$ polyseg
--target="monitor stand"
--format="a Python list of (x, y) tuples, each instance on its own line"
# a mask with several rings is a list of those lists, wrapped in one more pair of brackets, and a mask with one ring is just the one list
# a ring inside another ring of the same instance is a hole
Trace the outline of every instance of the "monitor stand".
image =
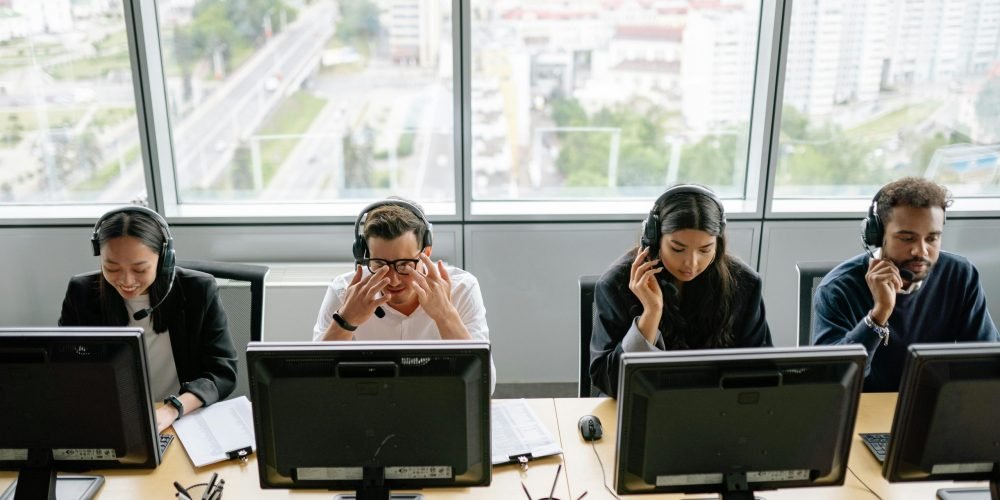
[(362, 483), (357, 489), (354, 495), (346, 494), (336, 495), (333, 500), (422, 500), (425, 498), (420, 494), (391, 494), (389, 488), (385, 485), (384, 476), (384, 467), (378, 466), (363, 466), (363, 474)]
[(14, 492), (14, 500), (35, 500), (39, 499), (56, 500), (56, 488), (57, 480), (55, 467), (45, 467), (27, 466), (20, 470), (18, 475), (16, 488)]
[(940, 500), (1000, 500), (1000, 483), (995, 479), (990, 482), (989, 488), (945, 488), (937, 490), (936, 498)]
[(1000, 500), (1000, 463), (994, 464), (993, 473), (987, 488), (945, 488), (937, 490), (937, 498), (941, 500)]

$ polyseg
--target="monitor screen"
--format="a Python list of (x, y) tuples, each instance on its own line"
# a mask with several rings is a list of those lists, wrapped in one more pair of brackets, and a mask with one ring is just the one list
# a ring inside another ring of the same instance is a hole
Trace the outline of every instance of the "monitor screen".
[(251, 343), (248, 349), (248, 363), (261, 486), (265, 488), (321, 488), (370, 492), (382, 490), (432, 487), (488, 485), (491, 479), (490, 446), (490, 377), (489, 344), (481, 341), (443, 342), (420, 342)]
[[(1000, 391), (1000, 343), (959, 343), (955, 344), (915, 344), (910, 346), (905, 364), (883, 471), (883, 475), (890, 481), (997, 481), (1000, 477)], [(985, 488), (983, 498), (990, 498)]]
[(619, 493), (719, 493), (725, 498), (745, 495), (756, 490), (843, 484), (866, 360), (865, 348), (857, 345), (836, 347), (725, 349), (625, 354), (622, 358), (619, 386), (616, 486)]
[[(154, 410), (148, 386), (145, 349), (139, 328), (0, 328), (0, 470), (19, 470), (18, 489), (49, 488), (55, 470), (74, 471), (113, 468), (155, 468), (160, 462)], [(42, 494), (29, 498), (47, 498)]]

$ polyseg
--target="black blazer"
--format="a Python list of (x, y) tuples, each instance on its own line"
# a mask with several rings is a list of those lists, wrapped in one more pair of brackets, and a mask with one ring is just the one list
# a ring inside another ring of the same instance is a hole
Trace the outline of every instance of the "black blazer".
[[(215, 278), (206, 273), (177, 267), (174, 285), (166, 299), (156, 310), (163, 315), (166, 322), (182, 392), (191, 392), (207, 406), (230, 395), (235, 388), (237, 357), (228, 329), (227, 319), (220, 300)], [(69, 282), (58, 324), (62, 326), (127, 326), (129, 319), (124, 299), (108, 283), (106, 287), (110, 307), (103, 311), (100, 299), (100, 283), (104, 278), (99, 270), (75, 276)]]
[[(633, 322), (642, 312), (641, 302), (628, 288), (630, 266), (635, 257), (635, 251), (630, 251), (623, 256), (600, 277), (595, 288), (595, 311), (590, 349), (590, 374), (592, 383), (602, 392), (613, 397), (617, 397), (620, 359), (624, 351), (622, 343)], [(765, 317), (765, 311), (762, 299), (762, 281), (755, 271), (735, 258), (732, 271), (736, 286), (731, 309), (734, 319), (732, 327), (733, 345), (727, 347), (772, 347), (772, 341)], [(663, 351), (666, 347), (658, 343), (657, 348)], [(670, 313), (665, 310), (664, 317)]]

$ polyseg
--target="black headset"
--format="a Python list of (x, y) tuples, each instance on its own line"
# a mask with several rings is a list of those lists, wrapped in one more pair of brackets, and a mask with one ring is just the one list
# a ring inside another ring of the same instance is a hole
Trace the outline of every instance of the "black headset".
[(868, 208), (867, 213), (861, 224), (861, 236), (863, 245), (866, 251), (870, 253), (869, 247), (882, 247), (884, 240), (884, 226), (878, 214), (878, 202), (883, 193), (883, 189), (879, 189), (873, 198)]
[(108, 211), (97, 220), (92, 233), (91, 242), (94, 256), (100, 256), (101, 246), (99, 239), (99, 231), (102, 225), (111, 217), (120, 213), (127, 213), (142, 214), (154, 220), (162, 232), (164, 239), (160, 249), (157, 267), (157, 279), (167, 279), (166, 291), (157, 304), (138, 311), (132, 316), (136, 320), (141, 320), (147, 316), (165, 300), (172, 288), (176, 272), (176, 256), (172, 236), (167, 223), (160, 214), (150, 209), (140, 206), (125, 206)]
[(642, 223), (642, 234), (640, 240), (641, 247), (650, 248), (649, 259), (654, 259), (658, 257), (661, 232), (661, 223), (658, 212), (668, 199), (679, 194), (700, 194), (708, 197), (716, 204), (721, 214), (720, 231), (724, 231), (726, 224), (725, 210), (721, 201), (711, 190), (705, 187), (693, 184), (680, 184), (669, 188), (658, 197), (649, 213)]
[(356, 264), (361, 264), (368, 253), (368, 247), (364, 236), (361, 230), (362, 226), (366, 219), (368, 213), (377, 208), (384, 206), (397, 206), (406, 209), (414, 214), (421, 220), (425, 227), (421, 249), (421, 251), (432, 245), (432, 225), (427, 219), (422, 210), (412, 203), (399, 199), (386, 199), (368, 205), (361, 211), (356, 220), (354, 227), (354, 231), (355, 239), (352, 247), (352, 251)]

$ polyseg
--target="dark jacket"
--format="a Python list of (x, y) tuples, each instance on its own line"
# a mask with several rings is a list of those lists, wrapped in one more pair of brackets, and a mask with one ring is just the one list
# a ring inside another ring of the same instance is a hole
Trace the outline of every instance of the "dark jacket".
[[(182, 392), (191, 392), (207, 406), (228, 396), (235, 388), (237, 356), (228, 330), (227, 319), (221, 303), (215, 279), (209, 274), (177, 267), (173, 288), (154, 314), (161, 313), (165, 319)], [(127, 326), (129, 319), (124, 299), (110, 285), (106, 285), (109, 302), (107, 310), (102, 310), (100, 298), (100, 283), (103, 278), (100, 270), (71, 277), (63, 303), (59, 326)]]
[(862, 321), (874, 306), (874, 299), (865, 279), (868, 270), (869, 256), (861, 254), (839, 265), (826, 275), (816, 290), (814, 298), (815, 313), (813, 323), (815, 343), (824, 345), (863, 344), (868, 353), (864, 391), (898, 391), (908, 346), (915, 343), (935, 343), (965, 341), (998, 341), (998, 331), (990, 315), (977, 269), (964, 257), (941, 251), (938, 260), (919, 289), (913, 293), (897, 295), (895, 307), (888, 320), (890, 332), (888, 345), (882, 345), (880, 337)]
[[(592, 382), (600, 391), (613, 397), (617, 396), (620, 358), (624, 351), (623, 342), (635, 319), (641, 315), (643, 309), (640, 301), (628, 288), (629, 270), (636, 253), (631, 251), (620, 258), (598, 281), (595, 288), (595, 314), (590, 348), (591, 354), (590, 374)], [(735, 259), (731, 270), (735, 284), (731, 313), (733, 317), (732, 332), (733, 344), (725, 347), (751, 347), (772, 346), (771, 336), (765, 318), (761, 278), (750, 268)], [(672, 335), (663, 329), (671, 314), (678, 314), (669, 308), (665, 296), (663, 316), (660, 327), (661, 335)], [(666, 346), (661, 337), (655, 346), (660, 350), (665, 350)], [(709, 346), (689, 345), (690, 349), (703, 348)], [(696, 339), (699, 332), (691, 332)], [(697, 328), (696, 324), (689, 328)]]

